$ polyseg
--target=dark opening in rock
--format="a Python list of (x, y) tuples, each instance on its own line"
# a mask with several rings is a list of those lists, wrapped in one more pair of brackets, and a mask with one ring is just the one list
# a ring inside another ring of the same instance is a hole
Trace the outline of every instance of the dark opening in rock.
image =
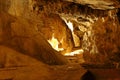
[(81, 80), (96, 80), (95, 76), (88, 70), (82, 77)]

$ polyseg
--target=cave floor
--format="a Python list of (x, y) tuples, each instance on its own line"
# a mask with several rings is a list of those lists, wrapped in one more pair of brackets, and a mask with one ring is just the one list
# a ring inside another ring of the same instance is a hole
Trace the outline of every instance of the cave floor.
[[(83, 80), (80, 78), (83, 78), (81, 77), (87, 73), (87, 71), (90, 71), (93, 75), (95, 79), (96, 80), (120, 80), (120, 69), (116, 69), (113, 67), (109, 67), (108, 69), (108, 66), (104, 66), (98, 67), (95, 65), (97, 67), (91, 67), (88, 65), (87, 67), (87, 65), (84, 67), (80, 67), (84, 65), (76, 64), (72, 64), (70, 65), (65, 66), (61, 66), (53, 67), (56, 69), (55, 73), (56, 71), (56, 75), (55, 80)], [(84, 79), (87, 80), (92, 80), (90, 79), (86, 78), (88, 79)]]
[[(120, 69), (110, 68), (97, 68), (85, 67), (81, 67), (81, 65), (79, 64), (67, 64), (69, 65), (55, 66), (50, 66), (49, 68), (51, 72), (50, 71), (51, 75), (50, 73), (51, 76), (44, 76), (47, 78), (43, 78), (43, 76), (39, 77), (40, 78), (36, 80), (83, 80), (81, 78), (88, 70), (94, 75), (95, 79), (96, 80), (120, 80)], [(27, 80), (25, 79), (31, 80), (35, 80), (37, 79), (35, 78), (31, 79), (27, 77), (29, 76), (36, 77), (36, 75), (42, 75), (40, 74), (36, 71), (37, 72), (33, 71), (32, 70), (34, 68), (22, 67), (12, 67), (10, 68), (0, 68), (0, 80)], [(23, 77), (25, 78), (21, 77), (22, 74), (22, 76), (24, 75), (28, 75), (26, 78), (25, 76)], [(90, 80), (92, 79), (88, 79), (86, 80)], [(47, 72), (46, 75), (48, 75)], [(30, 70), (28, 69), (32, 69)], [(38, 70), (39, 72), (39, 69)], [(44, 74), (44, 71), (43, 72)]]

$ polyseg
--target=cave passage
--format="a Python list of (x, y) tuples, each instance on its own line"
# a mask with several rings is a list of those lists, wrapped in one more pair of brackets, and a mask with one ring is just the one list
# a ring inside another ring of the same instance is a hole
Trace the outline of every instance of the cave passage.
[(0, 80), (58, 80), (120, 80), (120, 40), (120, 0), (0, 0)]

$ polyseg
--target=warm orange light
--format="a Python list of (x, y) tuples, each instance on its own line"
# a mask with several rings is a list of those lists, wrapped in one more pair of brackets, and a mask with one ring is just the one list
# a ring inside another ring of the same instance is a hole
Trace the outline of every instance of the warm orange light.
[(73, 56), (79, 54), (81, 54), (85, 51), (82, 49), (78, 49), (80, 50), (76, 50), (74, 51), (69, 53), (65, 53), (65, 56)]
[(63, 48), (59, 48), (58, 45), (59, 45), (59, 41), (54, 37), (54, 33), (52, 37), (49, 41), (48, 39), (48, 41), (53, 48), (54, 49), (58, 51), (60, 51), (65, 50)]
[(73, 27), (73, 23), (69, 21), (68, 24), (66, 21), (66, 23), (71, 31), (73, 32), (74, 28)]

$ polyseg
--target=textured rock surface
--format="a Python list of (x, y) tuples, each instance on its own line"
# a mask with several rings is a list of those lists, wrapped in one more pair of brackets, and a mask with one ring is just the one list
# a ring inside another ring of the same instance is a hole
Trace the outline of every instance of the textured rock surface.
[[(117, 3), (117, 0), (64, 0), (67, 1), (74, 2), (79, 4), (86, 5), (86, 4), (90, 7), (94, 9), (100, 9), (104, 10), (109, 9), (116, 9), (114, 8), (119, 7), (119, 4), (114, 4)], [(116, 5), (116, 6), (115, 7), (115, 5)]]
[[(26, 54), (26, 53), (38, 59), (42, 59), (44, 62), (46, 59), (50, 60), (49, 56), (46, 58), (41, 57), (43, 56), (50, 51), (52, 55), (57, 53), (59, 53), (52, 49), (52, 47), (48, 44), (47, 40), (51, 38), (54, 34), (55, 38), (57, 38), (59, 42), (63, 39), (62, 46), (66, 51), (71, 51), (71, 50), (74, 46), (74, 44), (72, 40), (71, 32), (70, 31), (63, 21), (62, 21), (58, 15), (58, 14), (63, 16), (61, 17), (65, 17), (65, 15), (69, 15), (67, 16), (72, 18), (67, 20), (72, 22), (74, 26), (74, 32), (79, 32), (77, 33), (75, 33), (79, 36), (82, 36), (78, 34), (78, 33), (80, 33), (79, 27), (80, 25), (80, 28), (85, 28), (86, 31), (82, 34), (83, 40), (81, 40), (82, 44), (82, 47), (85, 51), (84, 57), (89, 61), (98, 62), (103, 62), (107, 60), (109, 61), (111, 60), (119, 62), (119, 61), (120, 60), (116, 60), (115, 58), (117, 54), (118, 59), (119, 59), (119, 48), (120, 44), (119, 39), (119, 24), (117, 12), (118, 9), (115, 9), (119, 7), (118, 4), (119, 4), (117, 0), (113, 1), (103, 1), (95, 0), (93, 4), (92, 1), (85, 0), (81, 0), (86, 4), (90, 4), (88, 5), (83, 5), (82, 2), (79, 3), (79, 0), (76, 0), (76, 3), (68, 2), (66, 2), (71, 0), (63, 1), (54, 1), (28, 0), (25, 1), (21, 0), (22, 1), (16, 0), (7, 0), (3, 1), (0, 1), (1, 5), (1, 16), (1, 34), (0, 32), (1, 40), (1, 44), (14, 48), (14, 49)], [(52, 63), (50, 62), (56, 63), (53, 58), (53, 61), (47, 62), (45, 63)], [(43, 47), (43, 45), (47, 45), (49, 47)], [(115, 7), (113, 9), (115, 10), (111, 10), (111, 7)], [(62, 62), (67, 62), (62, 59), (61, 58)], [(38, 53), (41, 53), (40, 52), (45, 54), (43, 55)], [(44, 36), (46, 38), (44, 38), (40, 36)], [(42, 52), (42, 50), (45, 50), (45, 52)], [(6, 12), (7, 13), (3, 13), (2, 11)], [(92, 6), (91, 8), (87, 6)], [(40, 57), (37, 56), (40, 55)], [(96, 9), (91, 9), (94, 8)], [(42, 42), (43, 44), (40, 43)]]
[(51, 14), (47, 15), (46, 16), (44, 15), (41, 17), (43, 22), (42, 24), (44, 25), (42, 26), (38, 24), (38, 26), (37, 26), (39, 31), (44, 35), (47, 40), (50, 40), (53, 36), (59, 41), (59, 45), (63, 48), (64, 48), (64, 52), (70, 52), (72, 49), (74, 45), (73, 43), (72, 34), (70, 30), (63, 20), (61, 19), (59, 15), (55, 14)]
[[(43, 61), (44, 63), (51, 64), (63, 64), (67, 63), (67, 62), (60, 53), (54, 50), (47, 41), (41, 34), (38, 30), (34, 22), (34, 20), (30, 19), (30, 15), (29, 17), (24, 17), (22, 14), (18, 15), (12, 14), (12, 13), (16, 12), (14, 11), (11, 13), (11, 15), (5, 11), (1, 11), (0, 14), (1, 14), (0, 21), (0, 29), (1, 27), (0, 32), (1, 30), (0, 37), (0, 42), (3, 46), (4, 45), (8, 46), (18, 51), (38, 59), (39, 60)], [(5, 5), (4, 6), (0, 7), (2, 8), (1, 10), (5, 8), (3, 7), (5, 6), (8, 1), (3, 1), (4, 4), (5, 2)], [(23, 14), (23, 11), (19, 9), (19, 5), (18, 8), (16, 5), (16, 7), (14, 6), (13, 8), (16, 8), (16, 9), (21, 11)], [(20, 8), (24, 8), (26, 6), (20, 6)], [(16, 1), (18, 4), (18, 0), (13, 0)], [(13, 5), (13, 3), (9, 4), (12, 5)], [(23, 3), (27, 5), (27, 4), (23, 2)]]
[[(5, 80), (27, 80), (25, 79), (34, 80), (39, 80), (37, 79), (44, 80), (80, 80), (81, 76), (87, 71), (76, 64), (66, 65), (60, 66), (60, 64), (67, 64), (68, 63), (65, 58), (61, 54), (61, 53), (54, 50), (48, 42), (47, 40), (51, 39), (54, 36), (60, 42), (60, 46), (64, 48), (66, 53), (73, 50), (71, 49), (76, 49), (72, 38), (73, 38), (72, 34), (65, 23), (60, 17), (65, 17), (66, 23), (70, 21), (73, 25), (74, 30), (73, 30), (75, 34), (79, 37), (81, 46), (77, 47), (78, 49), (82, 48), (84, 51), (83, 55), (86, 62), (90, 62), (86, 63), (89, 68), (89, 63), (94, 67), (101, 68), (100, 66), (104, 66), (104, 62), (107, 67), (111, 65), (110, 64), (115, 62), (118, 63), (120, 62), (120, 27), (119, 23), (120, 17), (120, 9), (114, 9), (119, 7), (117, 0), (112, 1), (106, 0), (94, 0), (90, 1), (86, 0), (75, 0), (71, 2), (73, 0), (0, 0), (0, 79)], [(106, 71), (106, 78), (103, 74), (106, 70), (101, 70), (93, 71), (99, 79), (99, 77), (106, 80), (111, 78), (112, 79), (119, 79), (119, 70), (114, 72), (114, 71)], [(59, 64), (58, 66), (48, 66), (51, 65), (55, 65)], [(113, 75), (111, 75), (111, 72), (116, 73)]]
[[(86, 52), (85, 54), (86, 56), (86, 60), (94, 62), (109, 63), (118, 62), (120, 61), (119, 56), (120, 58), (120, 52), (119, 45), (120, 47), (119, 41), (120, 37), (119, 39), (119, 33), (120, 35), (119, 30), (120, 30), (119, 27), (120, 27), (118, 18), (116, 14), (116, 12), (114, 9), (113, 11), (109, 11), (107, 16), (103, 17), (99, 17), (97, 21), (93, 24), (92, 23), (93, 28), (94, 36), (95, 43), (98, 51), (97, 53), (90, 54), (90, 52)], [(87, 56), (91, 56), (91, 58), (89, 57)], [(111, 13), (113, 14), (110, 14)]]

